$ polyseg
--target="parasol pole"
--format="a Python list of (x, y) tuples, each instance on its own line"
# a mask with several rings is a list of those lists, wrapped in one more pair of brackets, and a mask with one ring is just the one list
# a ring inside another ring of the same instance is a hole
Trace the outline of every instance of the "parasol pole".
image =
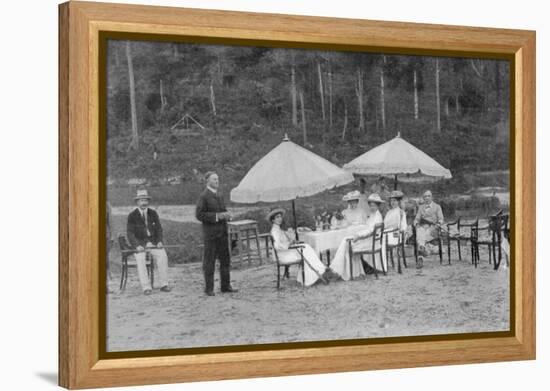
[(294, 227), (296, 241), (298, 241), (299, 240), (297, 228), (296, 212), (295, 207), (295, 199), (293, 199), (292, 202), (292, 208), (294, 224), (293, 223)]

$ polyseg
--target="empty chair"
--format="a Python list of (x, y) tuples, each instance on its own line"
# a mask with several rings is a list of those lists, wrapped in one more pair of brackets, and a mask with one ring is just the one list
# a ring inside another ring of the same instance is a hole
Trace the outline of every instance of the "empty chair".
[[(448, 235), (447, 240), (448, 263), (451, 264), (451, 245), (453, 241), (457, 243), (459, 261), (463, 260), (462, 259), (461, 250), (461, 244), (464, 242), (469, 242), (470, 244), (471, 259), (473, 260), (474, 254), (474, 246), (472, 241), (473, 229), (478, 227), (478, 219), (468, 223), (463, 222), (460, 217), (453, 222), (447, 224)], [(456, 230), (452, 228), (456, 225)]]
[[(474, 252), (475, 258), (472, 262), (476, 268), (480, 260), (479, 248), (482, 246), (487, 246), (488, 250), (489, 264), (496, 260), (496, 251), (498, 250), (499, 257), (498, 262), (500, 262), (501, 256), (502, 231), (504, 228), (504, 220), (507, 226), (508, 217), (504, 217), (503, 210), (499, 210), (497, 213), (488, 217), (488, 222), (486, 226), (478, 227), (472, 231), (473, 233), (472, 243), (474, 247)], [(498, 264), (494, 266), (498, 270)]]

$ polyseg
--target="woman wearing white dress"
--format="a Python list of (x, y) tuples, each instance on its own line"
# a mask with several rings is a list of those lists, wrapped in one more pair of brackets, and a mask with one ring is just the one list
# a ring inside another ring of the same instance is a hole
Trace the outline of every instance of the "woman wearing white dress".
[(367, 218), (365, 211), (359, 207), (359, 202), (361, 197), (361, 193), (358, 190), (347, 193), (342, 200), (348, 203), (348, 207), (342, 211), (343, 220), (342, 224), (343, 226), (358, 225), (365, 225)]
[(284, 265), (291, 263), (300, 258), (300, 251), (296, 248), (289, 248), (293, 245), (299, 246), (300, 250), (303, 254), (305, 260), (304, 264), (305, 284), (302, 280), (302, 274), (301, 269), (297, 275), (297, 281), (304, 284), (306, 286), (310, 286), (321, 279), (327, 268), (319, 258), (311, 246), (301, 243), (296, 243), (281, 227), (283, 220), (285, 210), (281, 208), (276, 208), (268, 213), (267, 218), (272, 224), (270, 233), (274, 241), (274, 246), (278, 256), (279, 262)]
[(387, 244), (392, 245), (396, 245), (399, 240), (399, 236), (401, 233), (406, 231), (407, 227), (406, 213), (400, 206), (400, 202), (404, 195), (401, 191), (397, 190), (392, 191), (389, 197), (390, 203), (390, 208), (387, 213), (384, 219), (384, 228), (387, 232), (387, 230), (399, 229), (398, 235), (390, 234), (387, 235)]
[[(373, 237), (365, 239), (364, 237), (368, 236), (374, 231), (374, 227), (378, 224), (383, 223), (382, 216), (379, 211), (379, 207), (384, 201), (380, 198), (378, 194), (371, 194), (367, 199), (370, 214), (365, 223), (358, 232), (354, 235), (343, 239), (339, 246), (330, 266), (331, 270), (337, 274), (345, 281), (365, 274), (360, 257), (356, 256), (353, 257), (353, 276), (351, 275), (349, 255), (349, 245), (348, 240), (352, 238), (352, 247), (355, 251), (359, 251), (372, 248), (372, 243)], [(383, 271), (387, 269), (385, 263), (385, 257), (382, 259), (377, 255), (377, 270), (383, 265)], [(366, 260), (370, 265), (372, 262), (370, 255)]]

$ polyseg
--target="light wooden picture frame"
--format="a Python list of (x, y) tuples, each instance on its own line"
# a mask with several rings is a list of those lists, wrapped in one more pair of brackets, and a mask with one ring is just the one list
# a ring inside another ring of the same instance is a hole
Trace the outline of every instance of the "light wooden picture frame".
[[(70, 389), (320, 373), (502, 361), (535, 359), (535, 59), (535, 32), (531, 31), (266, 14), (70, 1), (59, 6), (59, 385)], [(154, 34), (160, 37), (192, 37), (199, 42), (247, 42), (251, 44), (269, 43), (290, 47), (352, 48), (356, 50), (455, 56), (465, 55), (509, 59), (511, 84), (511, 169), (513, 173), (510, 190), (513, 195), (510, 215), (513, 222), (510, 237), (513, 251), (511, 269), (511, 332), (494, 336), (474, 335), (448, 339), (444, 336), (409, 340), (397, 338), (357, 344), (338, 344), (198, 352), (192, 354), (105, 356), (100, 344), (106, 339), (101, 327), (106, 323), (101, 303), (105, 273), (100, 261), (106, 245), (100, 241), (104, 216), (105, 153), (100, 128), (100, 115), (106, 103), (100, 98), (100, 45), (103, 32), (126, 34)]]

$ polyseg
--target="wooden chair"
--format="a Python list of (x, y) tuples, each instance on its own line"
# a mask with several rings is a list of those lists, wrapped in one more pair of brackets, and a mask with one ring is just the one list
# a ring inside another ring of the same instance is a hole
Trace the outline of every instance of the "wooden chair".
[[(442, 239), (441, 230), (439, 227), (438, 232), (438, 237), (431, 240), (426, 243), (437, 243), (439, 252), (440, 264), (442, 264), (443, 257), (442, 244)], [(418, 265), (418, 248), (417, 233), (417, 229), (415, 225), (413, 223), (412, 228), (412, 233), (413, 231), (412, 237), (414, 248), (415, 261)]]
[[(126, 236), (120, 232), (118, 235), (118, 241), (121, 253), (121, 259), (122, 267), (121, 274), (120, 291), (124, 291), (125, 289), (128, 277), (128, 267), (137, 267), (137, 263), (134, 256), (138, 252), (131, 247)], [(154, 285), (154, 269), (153, 265), (152, 258), (149, 252), (146, 252), (146, 266), (148, 274), (151, 280), (151, 287), (155, 286)]]
[[(493, 230), (495, 234), (495, 242), (492, 249), (493, 253), (494, 267), (495, 270), (498, 270), (502, 259), (502, 243), (503, 239), (509, 240), (509, 214), (497, 214), (493, 220)], [(496, 257), (498, 252), (498, 258)]]
[[(473, 234), (473, 229), (478, 227), (478, 218), (472, 222), (468, 223), (463, 223), (460, 217), (453, 222), (447, 224), (447, 232), (448, 230), (447, 243), (448, 261), (451, 265), (451, 245), (453, 241), (457, 243), (459, 260), (460, 261), (462, 260), (461, 251), (461, 242), (465, 241), (470, 242), (471, 256), (473, 260), (474, 254), (474, 248), (472, 240)], [(451, 235), (452, 227), (456, 225), (456, 233), (452, 234)], [(464, 228), (471, 230), (467, 233), (462, 231), (463, 227)]]
[[(286, 271), (292, 265), (300, 265), (301, 269), (303, 283), (301, 287), (305, 287), (305, 265), (303, 253), (301, 250), (302, 247), (299, 245), (294, 245), (289, 247), (289, 249), (296, 249), (298, 253), (295, 261), (281, 263), (278, 253), (275, 247), (273, 235), (269, 235), (270, 241), (274, 256), (274, 260), (276, 264), (277, 274), (277, 290), (281, 289), (280, 288), (280, 283), (281, 279), (280, 268), (284, 267)], [(283, 278), (285, 274), (288, 279), (288, 273), (284, 273)]]
[[(401, 258), (403, 259), (403, 263), (406, 269), (407, 265), (406, 263), (405, 246), (405, 232), (400, 230), (399, 228), (393, 228), (395, 229), (385, 230), (384, 233), (386, 244), (386, 258), (391, 260), (392, 268), (395, 269), (395, 266), (393, 254), (393, 250), (396, 249), (396, 254), (398, 262), (398, 273), (401, 274), (402, 273), (401, 262)], [(396, 244), (390, 244), (388, 239), (390, 235), (395, 235), (399, 238)]]
[[(476, 268), (480, 261), (480, 257), (479, 250), (480, 246), (487, 246), (489, 255), (489, 264), (495, 264), (495, 269), (498, 269), (501, 257), (501, 240), (502, 236), (501, 229), (504, 221), (502, 211), (502, 210), (494, 215), (488, 217), (488, 223), (486, 226), (480, 227), (479, 226), (472, 230), (472, 242), (474, 249), (474, 254), (475, 256), (472, 262)], [(499, 257), (497, 262), (496, 255), (497, 248), (498, 248)]]
[[(351, 279), (353, 279), (353, 255), (359, 255), (363, 261), (363, 255), (371, 255), (373, 264), (374, 274), (378, 280), (378, 272), (376, 266), (376, 255), (380, 253), (380, 259), (384, 258), (382, 257), (382, 247), (384, 236), (383, 232), (384, 230), (384, 224), (380, 223), (375, 225), (374, 230), (368, 235), (359, 239), (360, 240), (366, 240), (372, 238), (371, 242), (372, 244), (370, 249), (359, 250), (355, 251), (353, 248), (353, 240), (348, 238), (348, 246), (350, 267), (350, 271)], [(382, 263), (382, 269), (385, 276), (386, 271)]]

